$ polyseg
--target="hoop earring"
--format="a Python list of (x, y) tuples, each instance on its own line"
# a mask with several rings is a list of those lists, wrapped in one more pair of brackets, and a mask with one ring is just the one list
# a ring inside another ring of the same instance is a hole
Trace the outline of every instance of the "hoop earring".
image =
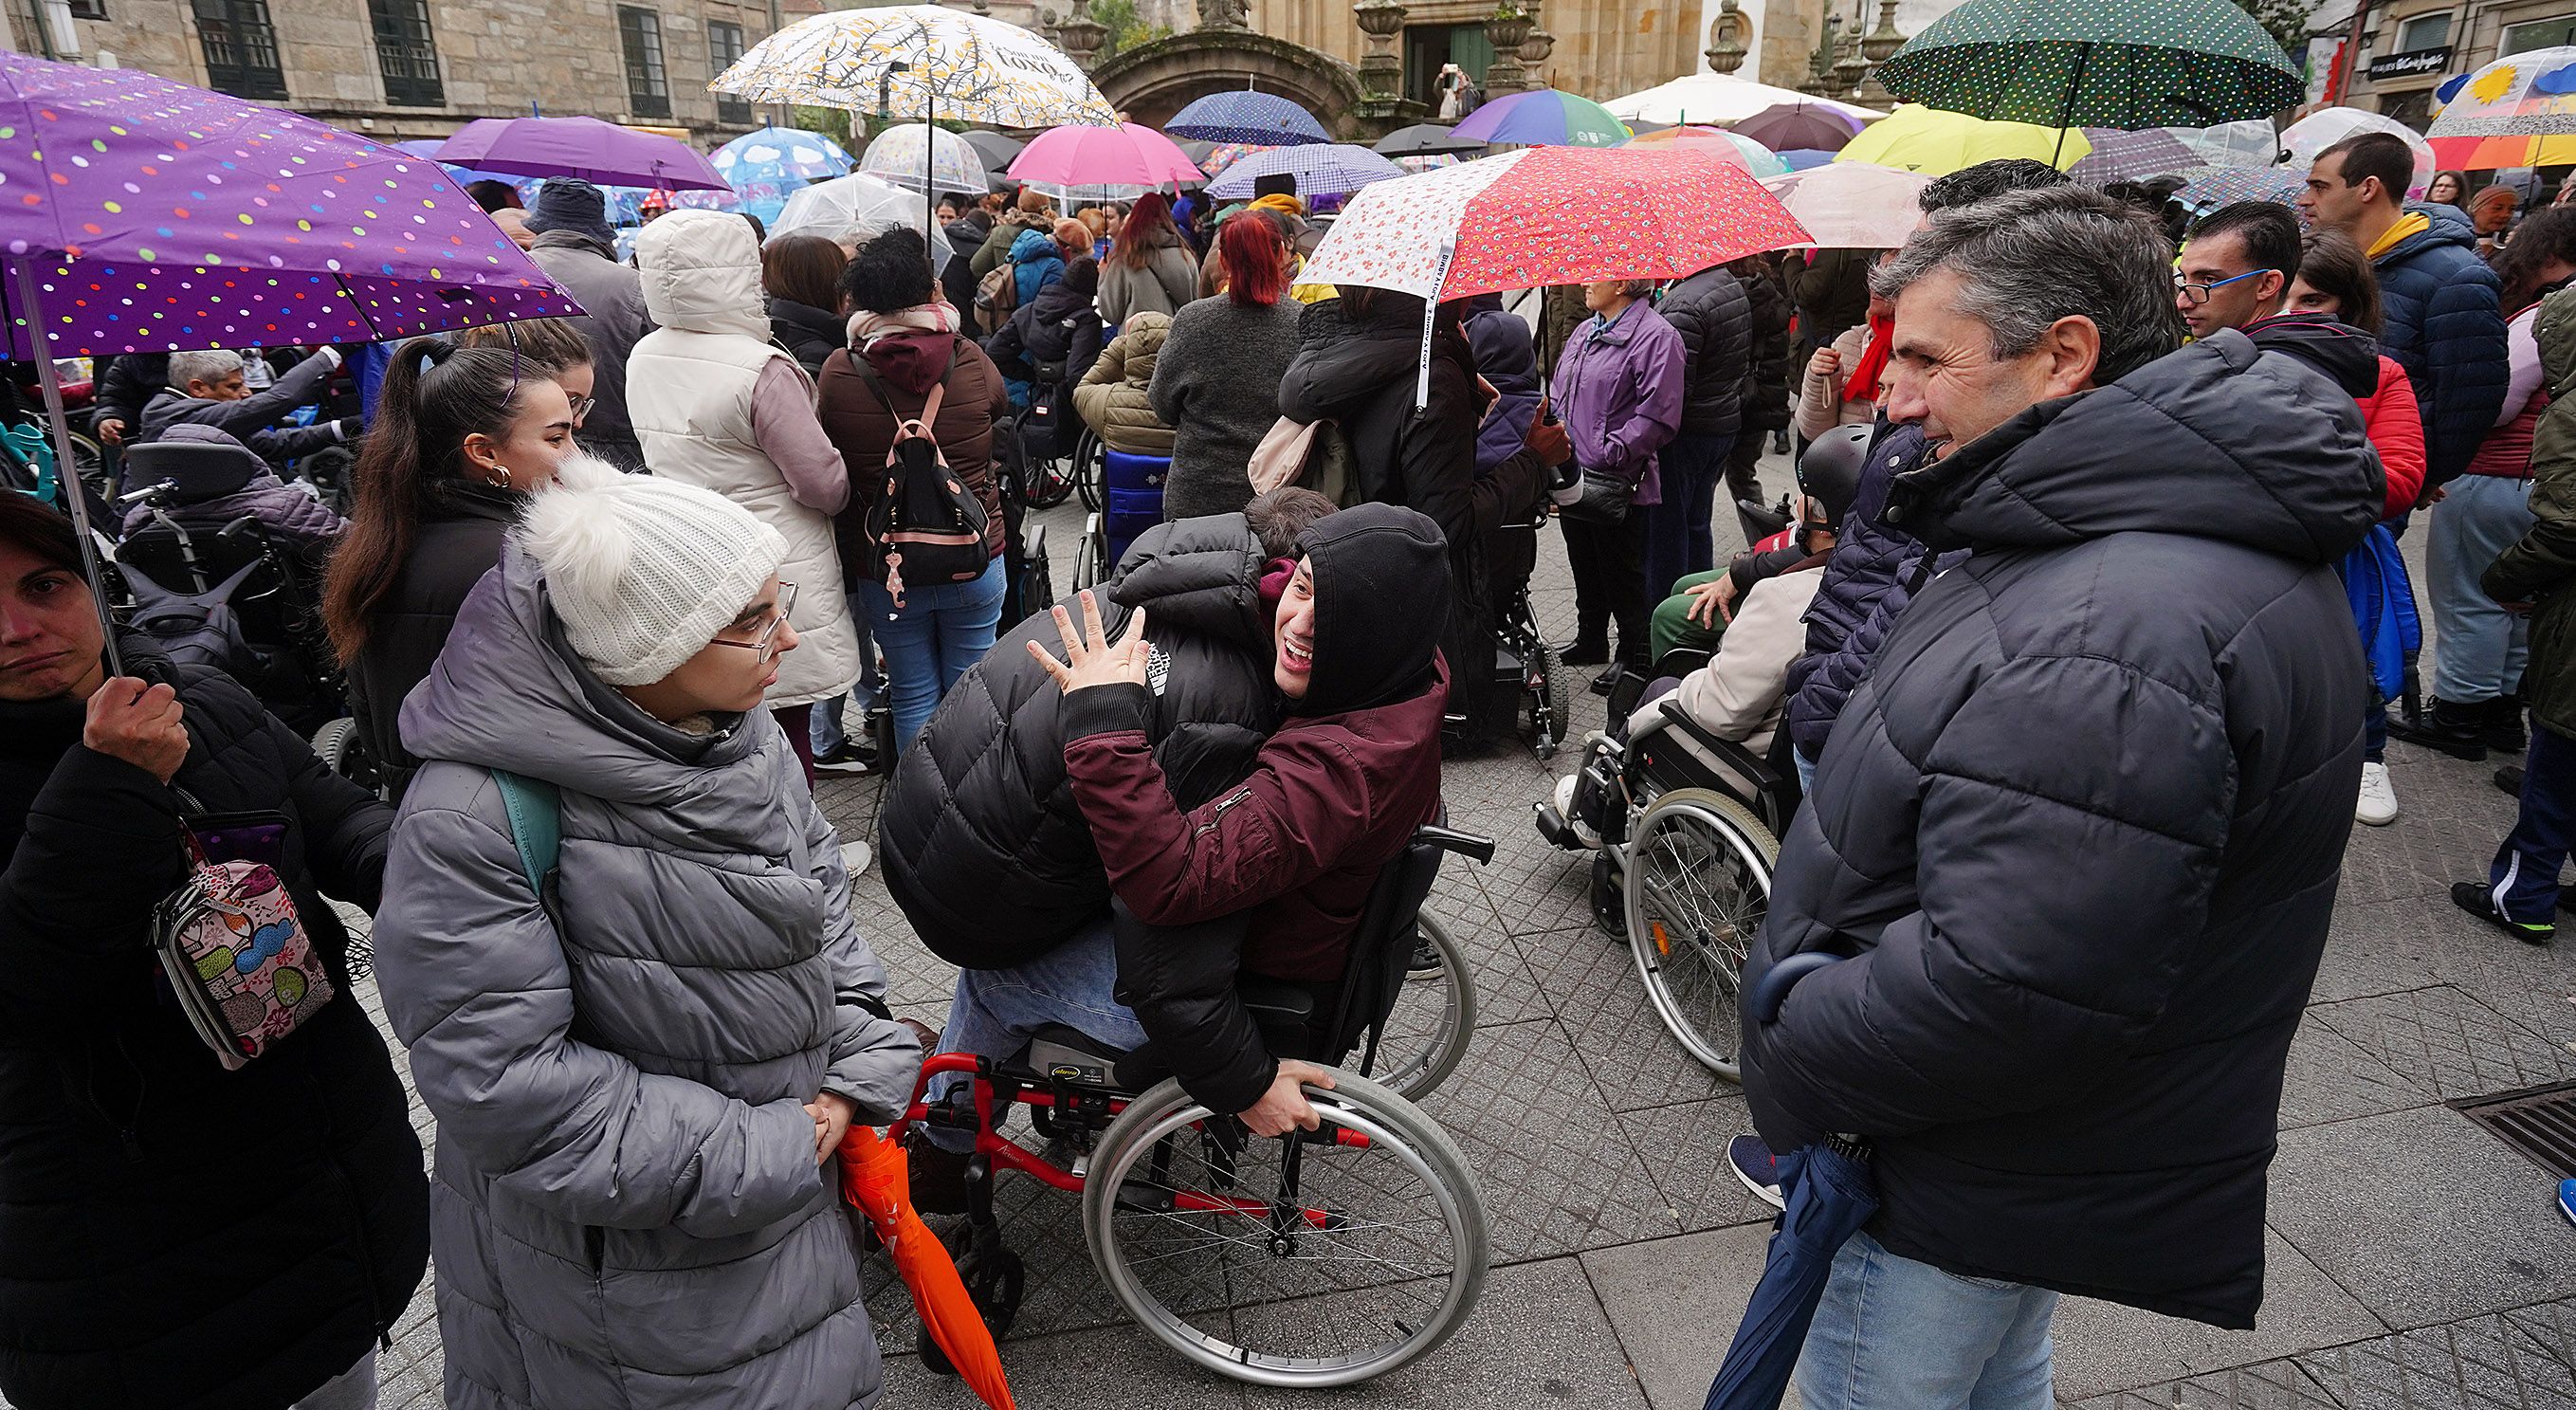
[(493, 477), (489, 479), (488, 483), (497, 488), (510, 489), (513, 485), (511, 473), (506, 466), (494, 465), (493, 470)]

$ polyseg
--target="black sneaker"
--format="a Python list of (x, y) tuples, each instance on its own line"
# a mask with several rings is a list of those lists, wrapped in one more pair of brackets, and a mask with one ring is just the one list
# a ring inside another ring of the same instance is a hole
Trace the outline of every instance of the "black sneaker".
[(2518, 695), (2505, 695), (2480, 707), (2485, 713), (2483, 740), (2489, 749), (2518, 759), (2527, 751), (2529, 742), (2524, 723), (2522, 703)]
[(855, 776), (875, 773), (878, 768), (878, 755), (873, 746), (846, 739), (840, 746), (827, 754), (817, 756), (813, 764), (818, 772)]
[(1790, 453), (1790, 444), (1787, 432), (1783, 430), (1774, 430), (1771, 434), (1771, 453), (1779, 455), (1786, 455)]
[(2550, 944), (2554, 938), (2555, 923), (2531, 924), (2514, 921), (2503, 915), (2494, 902), (2490, 889), (2481, 882), (2460, 882), (2453, 885), (2450, 896), (2460, 909), (2502, 930), (2527, 944), (2538, 946)]
[(2519, 799), (2525, 778), (2525, 767), (2519, 764), (2511, 764), (2500, 767), (2493, 776), (2494, 786), (2508, 795)]
[(1727, 1148), (1727, 1164), (1751, 1193), (1776, 1209), (1785, 1209), (1785, 1200), (1778, 1183), (1773, 1152), (1759, 1136), (1747, 1133), (1733, 1138)]
[(2435, 697), (2421, 715), (2412, 717), (2394, 713), (2388, 717), (2388, 733), (2395, 738), (2471, 762), (2482, 762), (2487, 756), (2487, 705), (2455, 705)]

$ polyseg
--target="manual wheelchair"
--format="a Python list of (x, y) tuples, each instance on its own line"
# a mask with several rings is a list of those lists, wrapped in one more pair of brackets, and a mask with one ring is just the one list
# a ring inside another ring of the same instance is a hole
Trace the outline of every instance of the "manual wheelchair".
[[(1592, 907), (1602, 928), (1627, 940), (1651, 1005), (1678, 1045), (1722, 1078), (1737, 1079), (1740, 1036), (1737, 995), (1748, 948), (1763, 924), (1782, 832), (1800, 800), (1786, 727), (1779, 728), (1765, 757), (1708, 732), (1667, 697), (1654, 716), (1622, 739), (1596, 733), (1588, 742), (1569, 797), (1536, 806), (1536, 828), (1549, 842), (1571, 851), (1593, 850)], [(1645, 691), (1645, 677), (1629, 675), (1613, 693), (1608, 717), (1615, 728), (1634, 713)], [(1708, 660), (1707, 652), (1675, 650), (1655, 666), (1656, 679), (1687, 674)]]
[[(1238, 988), (1272, 1055), (1332, 1066), (1359, 1052), (1332, 1091), (1306, 1090), (1323, 1125), (1270, 1140), (1254, 1137), (1230, 1114), (1212, 1114), (1154, 1067), (1150, 1050), (1123, 1053), (1061, 1025), (1041, 1029), (1021, 1052), (999, 1062), (956, 1052), (929, 1059), (894, 1138), (916, 1125), (975, 1131), (975, 1150), (967, 1165), (968, 1217), (948, 1238), (970, 1292), (999, 1337), (1018, 1311), (1025, 1269), (1004, 1244), (994, 1209), (994, 1176), (1007, 1168), (1079, 1196), (1091, 1260), (1123, 1309), (1153, 1337), (1208, 1370), (1251, 1384), (1315, 1389), (1363, 1381), (1414, 1361), (1453, 1334), (1478, 1301), (1491, 1252), (1481, 1187), (1453, 1141), (1412, 1102), (1453, 1070), (1473, 1032), (1472, 990), (1463, 955), (1422, 908), (1446, 851), (1490, 862), (1493, 841), (1427, 825), (1377, 879), (1341, 983), (1318, 988), (1247, 976)], [(1398, 1013), (1436, 978), (1449, 995), (1428, 1032), (1402, 1028)], [(1012, 1105), (1025, 1106), (1046, 1150), (1035, 1153), (1000, 1131)], [(925, 1100), (931, 1077), (965, 1072), (971, 1102)], [(1418, 938), (1439, 956), (1435, 975), (1416, 958)], [(925, 1361), (943, 1364), (924, 1334)]]

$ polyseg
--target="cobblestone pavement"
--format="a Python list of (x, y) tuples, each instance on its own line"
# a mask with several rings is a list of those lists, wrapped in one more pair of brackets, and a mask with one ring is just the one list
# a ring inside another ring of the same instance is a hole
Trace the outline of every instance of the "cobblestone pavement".
[[(2397, 744), (2389, 759), (2407, 812), (2395, 827), (2355, 831), (2327, 958), (2288, 1070), (2269, 1216), (2267, 1298), (2257, 1331), (2233, 1334), (2070, 1297), (2058, 1320), (2057, 1393), (2088, 1410), (2216, 1406), (2576, 1410), (2576, 1237), (2551, 1210), (2552, 1180), (2445, 1104), (2462, 1097), (2576, 1077), (2576, 946), (2533, 950), (2475, 926), (2447, 904), (2448, 883), (2479, 874), (2514, 812), (2489, 772)], [(1446, 790), (1453, 823), (1501, 841), (1491, 867), (1451, 866), (1430, 907), (1468, 947), (1483, 1011), (1465, 1066), (1426, 1103), (1479, 1171), (1493, 1218), (1495, 1268), (1478, 1311), (1458, 1336), (1427, 1360), (1378, 1382), (1316, 1399), (1386, 1406), (1698, 1406), (1760, 1262), (1768, 1224), (1718, 1162), (1724, 1140), (1746, 1127), (1744, 1102), (1681, 1055), (1651, 1017), (1626, 955), (1590, 925), (1583, 861), (1542, 844), (1528, 818), (1556, 771), (1516, 749), (1450, 765)], [(1195, 1372), (1124, 1324), (1085, 1256), (1076, 1201), (1018, 1180), (1004, 1183), (1007, 1233), (1031, 1271), (1026, 1305), (1005, 1356), (1022, 1406), (1249, 1406), (1283, 1399)], [(954, 975), (910, 937), (873, 870), (857, 882), (854, 908), (892, 973), (897, 1011), (939, 1024)], [(881, 1274), (873, 1303), (889, 1358), (888, 1407), (970, 1406), (970, 1396), (911, 1357), (913, 1322), (903, 1293)], [(425, 1288), (384, 1363), (387, 1407), (439, 1406), (439, 1351)], [(1573, 598), (1558, 539), (1550, 534), (1534, 596), (1553, 637), (1571, 636)], [(877, 782), (827, 782), (826, 807), (847, 835), (873, 836)], [(1051, 512), (1063, 585), (1078, 515)], [(1599, 698), (1577, 691), (1578, 728), (1600, 725)]]

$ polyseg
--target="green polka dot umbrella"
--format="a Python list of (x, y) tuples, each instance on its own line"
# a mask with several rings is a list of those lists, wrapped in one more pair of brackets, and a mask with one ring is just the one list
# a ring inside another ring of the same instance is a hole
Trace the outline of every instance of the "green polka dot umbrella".
[(2230, 0), (1970, 0), (1931, 25), (1883, 64), (1877, 78), (1894, 94), (1907, 101), (1985, 118), (2055, 127), (2076, 126), (2131, 130), (2167, 126), (2199, 126), (2267, 116), (2300, 100), (2303, 76), (2261, 26)]

